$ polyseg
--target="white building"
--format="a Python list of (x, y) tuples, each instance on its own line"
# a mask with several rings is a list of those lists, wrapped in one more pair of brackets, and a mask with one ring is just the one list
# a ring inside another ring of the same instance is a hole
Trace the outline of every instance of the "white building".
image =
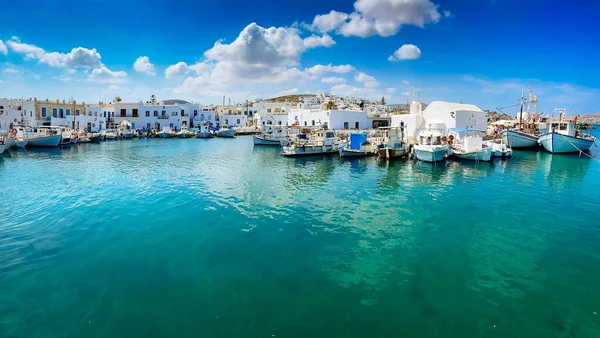
[(190, 119), (191, 104), (177, 104), (167, 105), (160, 102), (151, 103), (137, 102), (125, 102), (121, 101), (113, 103), (114, 109), (114, 113), (111, 119), (111, 127), (113, 128), (123, 120), (127, 120), (132, 124), (132, 128), (149, 130), (152, 129), (161, 130), (165, 127), (169, 127), (179, 131), (183, 125), (190, 126), (191, 118)]
[(368, 124), (367, 112), (360, 110), (321, 110), (315, 111), (304, 109), (292, 109), (288, 114), (288, 125), (313, 126), (318, 126), (329, 129), (341, 130), (346, 129), (366, 129), (370, 127)]
[(225, 114), (220, 117), (219, 124), (220, 126), (237, 127), (244, 127), (248, 126), (247, 121), (248, 123), (248, 116), (239, 114)]
[(476, 106), (469, 104), (454, 103), (438, 101), (434, 101), (423, 111), (423, 115), (426, 124), (437, 123), (443, 123), (446, 127), (446, 129), (457, 128), (471, 128), (485, 131), (487, 128), (487, 118), (486, 113)]
[(311, 96), (309, 97), (304, 97), (301, 99), (304, 104), (311, 106), (317, 105), (320, 103), (319, 98), (318, 96)]

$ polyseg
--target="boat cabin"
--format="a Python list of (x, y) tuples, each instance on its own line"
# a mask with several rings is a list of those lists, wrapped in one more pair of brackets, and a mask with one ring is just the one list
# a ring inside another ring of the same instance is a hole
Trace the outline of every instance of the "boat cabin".
[(550, 123), (549, 128), (549, 132), (554, 132), (559, 134), (571, 136), (575, 136), (576, 134), (576, 128), (573, 122), (569, 121), (561, 121), (559, 122), (554, 122)]

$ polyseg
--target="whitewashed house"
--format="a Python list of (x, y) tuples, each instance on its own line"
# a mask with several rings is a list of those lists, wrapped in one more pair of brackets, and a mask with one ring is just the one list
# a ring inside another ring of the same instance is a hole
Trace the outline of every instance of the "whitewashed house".
[(248, 123), (248, 116), (240, 114), (225, 114), (220, 117), (219, 124), (220, 126), (237, 127), (244, 127), (248, 126), (247, 121)]
[(454, 103), (438, 101), (432, 101), (423, 112), (423, 116), (425, 120), (426, 128), (427, 124), (436, 123), (443, 123), (446, 127), (446, 129), (457, 128), (471, 128), (485, 131), (487, 128), (487, 117), (486, 113), (476, 106), (471, 104)]
[(368, 121), (367, 112), (362, 110), (320, 110), (296, 109), (292, 109), (288, 114), (288, 125), (311, 126), (319, 126), (325, 128), (338, 130), (351, 129), (365, 129), (369, 128)]

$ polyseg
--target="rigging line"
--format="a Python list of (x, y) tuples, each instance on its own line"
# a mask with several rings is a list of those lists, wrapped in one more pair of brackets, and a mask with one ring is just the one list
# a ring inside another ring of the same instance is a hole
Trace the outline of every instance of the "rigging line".
[[(567, 138), (564, 135), (560, 134), (558, 135), (560, 135), (566, 140), (574, 147), (579, 151), (579, 155), (581, 158), (581, 154), (583, 154), (594, 160), (599, 162), (600, 164), (600, 159), (598, 159), (590, 155), (584, 151), (580, 149)], [(594, 142), (595, 144), (595, 141)]]

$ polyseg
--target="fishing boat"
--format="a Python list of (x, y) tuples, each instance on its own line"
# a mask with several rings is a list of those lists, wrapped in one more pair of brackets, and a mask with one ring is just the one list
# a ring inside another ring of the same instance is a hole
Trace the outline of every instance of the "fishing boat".
[(466, 160), (490, 162), (494, 154), (493, 148), (488, 146), (484, 147), (482, 135), (485, 135), (486, 131), (481, 131), (468, 128), (453, 128), (449, 130), (448, 142), (451, 144), (451, 153), (455, 158)]
[(562, 109), (557, 109), (560, 113), (560, 117), (558, 122), (551, 122), (547, 133), (540, 136), (538, 142), (543, 146), (545, 150), (551, 153), (575, 153), (589, 150), (591, 146), (595, 143), (596, 138), (590, 134), (584, 134), (581, 130), (577, 130), (576, 126), (577, 118), (572, 121), (563, 121), (566, 110), (561, 108)]
[(159, 137), (162, 138), (171, 138), (175, 137), (175, 133), (173, 129), (169, 127), (163, 127), (163, 128), (158, 134)]
[(114, 130), (107, 130), (105, 133), (105, 140), (109, 141), (110, 140), (116, 140), (118, 135), (117, 136), (117, 132), (113, 129)]
[(491, 147), (493, 151), (493, 157), (496, 158), (507, 159), (511, 157), (513, 153), (512, 148), (507, 145), (502, 139), (497, 140), (485, 141), (484, 140), (484, 145), (487, 147)]
[(89, 143), (91, 141), (87, 133), (80, 133), (82, 134), (78, 134), (78, 143)]
[(3, 142), (5, 141), (0, 141), (0, 154), (1, 154), (5, 151), (6, 147), (4, 143)]
[(422, 130), (419, 134), (418, 139), (418, 144), (414, 145), (413, 150), (417, 159), (424, 162), (434, 163), (444, 161), (449, 155), (449, 144), (447, 143), (447, 139), (440, 130), (430, 129), (426, 130)]
[(9, 133), (7, 134), (5, 134), (3, 138), (4, 146), (5, 144), (6, 149), (9, 149), (15, 146), (16, 144), (16, 139), (14, 135), (15, 134)]
[(94, 143), (100, 143), (104, 140), (104, 136), (100, 133), (90, 133), (92, 134), (88, 134), (88, 136), (91, 142)]
[(284, 128), (273, 130), (269, 127), (265, 132), (258, 134), (253, 134), (253, 141), (254, 145), (280, 146), (282, 140), (287, 140), (287, 132)]
[[(516, 128), (507, 129), (502, 131), (501, 134), (502, 141), (511, 148), (529, 148), (538, 147), (539, 132), (536, 131), (535, 124), (531, 120), (537, 112), (537, 108), (538, 100), (537, 95), (534, 95), (529, 85), (529, 98), (525, 99), (523, 91), (520, 101), (520, 108), (518, 116), (518, 123)], [(527, 108), (524, 119), (523, 107), (525, 102), (528, 102)]]
[(396, 158), (400, 158), (405, 156), (407, 152), (406, 149), (406, 145), (404, 141), (404, 132), (402, 128), (380, 128), (386, 131), (387, 140), (380, 148), (379, 146), (377, 153), (379, 158), (383, 158), (388, 160)]
[(283, 146), (282, 156), (290, 157), (313, 156), (334, 154), (338, 153), (340, 145), (340, 139), (336, 136), (334, 131), (319, 130), (311, 134), (298, 134), (296, 139), (288, 145)]
[(118, 136), (124, 139), (129, 139), (133, 138), (134, 134), (131, 123), (126, 120), (122, 120), (124, 121), (121, 121), (118, 127)]
[(340, 157), (364, 157), (371, 156), (376, 154), (376, 146), (370, 143), (367, 139), (367, 134), (363, 132), (350, 134), (350, 141), (339, 146), (339, 153)]
[(195, 132), (195, 137), (198, 138), (213, 138), (215, 137), (214, 133), (211, 132), (210, 127), (210, 126), (206, 124), (207, 125), (201, 125), (199, 129)]
[(216, 136), (218, 137), (225, 138), (234, 138), (235, 136), (235, 130), (230, 128), (228, 128), (225, 126), (226, 127), (222, 127), (216, 132)]
[(190, 138), (194, 136), (194, 133), (192, 132), (184, 125), (179, 132), (176, 133), (176, 137), (181, 138)]
[(17, 127), (17, 137), (27, 138), (28, 142), (28, 146), (33, 147), (57, 147), (60, 142), (62, 137), (61, 134), (54, 131), (49, 128), (38, 128), (36, 131), (29, 127)]

